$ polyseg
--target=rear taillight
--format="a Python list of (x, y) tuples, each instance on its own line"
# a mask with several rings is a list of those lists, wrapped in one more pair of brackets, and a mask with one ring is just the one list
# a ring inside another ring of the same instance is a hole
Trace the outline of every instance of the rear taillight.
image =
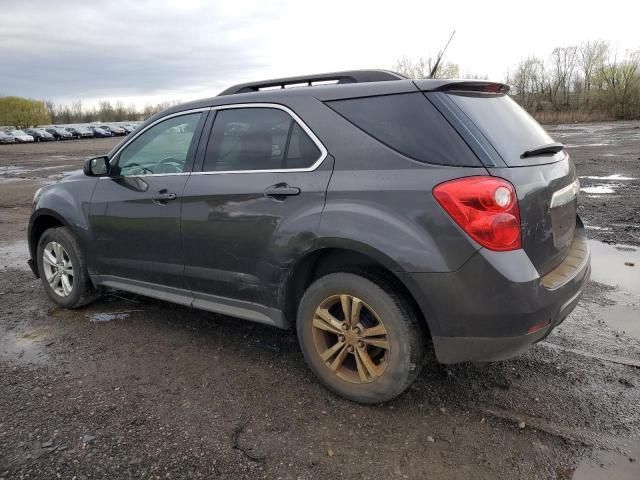
[(438, 185), (432, 190), (437, 201), (459, 226), (479, 244), (489, 249), (497, 251), (507, 251), (521, 248), (521, 230), (519, 210), (515, 189), (510, 183), (503, 179), (492, 177), (467, 177), (446, 182)]

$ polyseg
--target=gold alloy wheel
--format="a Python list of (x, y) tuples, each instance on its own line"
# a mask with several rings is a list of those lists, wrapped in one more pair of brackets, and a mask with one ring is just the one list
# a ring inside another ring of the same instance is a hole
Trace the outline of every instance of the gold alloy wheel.
[(390, 346), (387, 332), (380, 318), (372, 308), (359, 298), (345, 294), (331, 296), (322, 301), (315, 311), (312, 326), (314, 343), (317, 351), (327, 367), (342, 379), (354, 383), (369, 383), (376, 380), (383, 374), (389, 359)]

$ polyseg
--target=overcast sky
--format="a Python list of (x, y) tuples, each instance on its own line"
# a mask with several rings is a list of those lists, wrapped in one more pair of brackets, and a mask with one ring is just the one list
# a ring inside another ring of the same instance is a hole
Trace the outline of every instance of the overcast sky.
[(402, 55), (414, 58), (432, 56), (442, 47), (454, 27), (457, 31), (445, 59), (459, 64), (463, 72), (477, 73), (502, 81), (507, 71), (528, 54), (547, 56), (554, 47), (576, 44), (583, 40), (602, 38), (620, 50), (640, 48), (640, 1), (580, 1), (546, 0), (502, 2), (452, 0), (444, 1), (423, 0), (411, 2), (397, 0), (361, 2), (318, 0), (312, 2), (277, 0), (273, 1), (137, 0), (127, 1), (55, 0), (0, 0), (0, 95), (16, 95), (65, 103), (80, 99), (87, 105), (102, 99), (120, 100), (140, 106), (164, 100), (187, 100), (215, 95), (232, 83), (267, 78), (357, 68), (391, 68)]

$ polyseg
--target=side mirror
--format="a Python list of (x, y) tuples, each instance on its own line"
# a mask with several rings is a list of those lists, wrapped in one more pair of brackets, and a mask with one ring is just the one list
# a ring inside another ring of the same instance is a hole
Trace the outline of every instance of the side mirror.
[(83, 168), (85, 175), (90, 176), (104, 176), (108, 175), (110, 167), (108, 157), (104, 156), (100, 156), (86, 160)]

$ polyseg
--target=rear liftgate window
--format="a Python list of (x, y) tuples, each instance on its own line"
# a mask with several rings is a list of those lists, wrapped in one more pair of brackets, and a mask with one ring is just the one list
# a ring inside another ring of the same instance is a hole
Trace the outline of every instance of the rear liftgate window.
[(452, 166), (481, 166), (480, 162), (470, 150), (459, 135), (440, 113), (422, 93), (403, 94), (369, 97), (327, 102), (327, 105), (350, 122), (374, 138), (396, 151), (415, 160), (427, 163)]
[(541, 126), (523, 109), (513, 100), (505, 94), (459, 93), (448, 93), (451, 99), (471, 120), (484, 134), (508, 165), (512, 165), (527, 150), (537, 148), (554, 141)]

